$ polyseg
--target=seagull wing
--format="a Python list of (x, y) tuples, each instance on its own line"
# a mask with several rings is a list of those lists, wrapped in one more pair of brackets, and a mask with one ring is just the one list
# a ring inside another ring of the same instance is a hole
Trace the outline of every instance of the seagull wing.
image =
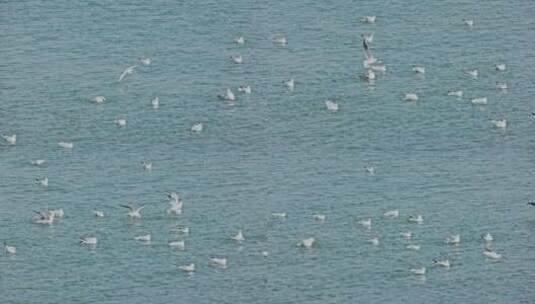
[(120, 206), (128, 209), (132, 211), (133, 211), (133, 207), (132, 206), (124, 205), (121, 204)]
[(373, 57), (369, 50), (369, 47), (367, 43), (365, 38), (363, 39), (363, 43), (364, 53), (367, 60), (368, 60)]

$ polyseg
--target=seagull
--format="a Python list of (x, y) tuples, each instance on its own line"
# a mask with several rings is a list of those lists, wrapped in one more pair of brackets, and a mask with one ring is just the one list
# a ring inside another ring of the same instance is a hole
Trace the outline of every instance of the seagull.
[(280, 212), (276, 213), (272, 213), (271, 215), (273, 218), (284, 219), (287, 217), (287, 213), (283, 212)]
[(371, 66), (370, 70), (375, 71), (384, 72), (382, 73), (386, 72), (386, 66), (382, 64), (375, 64)]
[(141, 162), (144, 170), (147, 171), (151, 171), (152, 169), (152, 162), (150, 161), (143, 161)]
[(369, 23), (371, 24), (376, 22), (376, 16), (365, 16), (360, 20), (365, 23)]
[(140, 59), (139, 57), (139, 62), (140, 60), (141, 64), (146, 65), (147, 65), (147, 66), (151, 64), (152, 60), (151, 62), (151, 58), (147, 57), (143, 58), (142, 56)]
[(95, 237), (80, 237), (80, 244), (87, 245), (96, 245), (97, 243), (97, 238)]
[(423, 217), (422, 215), (419, 215), (415, 216), (409, 216), (409, 217), (408, 221), (411, 222), (419, 224), (422, 224), (423, 222)]
[(239, 243), (240, 243), (245, 240), (244, 236), (243, 235), (242, 230), (238, 230), (238, 233), (234, 236), (231, 237), (231, 239)]
[(16, 142), (17, 138), (16, 134), (12, 134), (14, 135), (2, 135), (2, 138), (10, 145), (16, 145)]
[(421, 245), (410, 244), (405, 247), (410, 250), (419, 251), (421, 249)]
[(151, 104), (153, 108), (154, 109), (158, 109), (159, 107), (159, 97), (155, 97), (151, 100)]
[(426, 273), (426, 268), (424, 267), (420, 267), (422, 268), (414, 268), (410, 269), (411, 273), (415, 274), (416, 275), (425, 275)]
[(502, 254), (500, 254), (496, 252), (486, 248), (482, 255), (484, 255), (488, 258), (492, 260), (497, 261), (503, 258)]
[(233, 101), (235, 100), (235, 96), (231, 89), (229, 88), (227, 88), (225, 92), (225, 94), (221, 94), (217, 97), (224, 100)]
[(451, 91), (446, 94), (449, 96), (455, 96), (460, 98), (463, 97), (463, 91), (461, 90), (457, 90), (459, 91)]
[(185, 241), (172, 241), (168, 243), (169, 247), (170, 247), (177, 250), (185, 250)]
[(55, 218), (55, 214), (47, 210), (43, 212), (33, 211), (38, 214), (38, 217), (34, 218), (34, 222), (38, 224), (42, 224), (51, 225), (53, 222)]
[(466, 25), (469, 27), (473, 27), (474, 25), (474, 20), (472, 19), (463, 19), (463, 21), (465, 24)]
[(36, 159), (38, 160), (31, 161), (31, 164), (36, 166), (40, 166), (45, 164), (46, 162), (46, 160), (44, 159)]
[(368, 81), (372, 81), (376, 79), (376, 76), (373, 70), (374, 69), (366, 69), (364, 75), (360, 76), (363, 80)]
[(314, 237), (310, 237), (310, 238), (305, 239), (297, 243), (299, 244), (296, 244), (300, 247), (308, 248), (312, 248), (315, 242), (315, 238)]
[(377, 246), (379, 245), (379, 241), (378, 237), (373, 237), (375, 238), (372, 238), (369, 240), (372, 245)]
[(506, 69), (506, 65), (504, 64), (496, 64), (495, 68), (496, 68), (497, 71), (505, 71)]
[(441, 266), (446, 268), (450, 268), (450, 262), (447, 258), (446, 260), (433, 260), (434, 265)]
[(234, 63), (238, 64), (242, 64), (243, 62), (243, 58), (242, 56), (238, 54), (239, 55), (234, 55), (230, 56), (230, 57)]
[(339, 108), (338, 104), (336, 102), (329, 100), (325, 101), (325, 103), (326, 106), (328, 111), (335, 112), (337, 112)]
[(361, 34), (362, 39), (368, 44), (371, 44), (373, 42), (374, 34), (372, 33), (363, 33), (365, 34)]
[(243, 85), (238, 88), (238, 91), (246, 94), (251, 94), (252, 91), (250, 86), (248, 85)]
[(233, 42), (234, 41), (237, 44), (244, 44), (245, 42), (245, 38), (242, 36), (241, 36), (234, 38)]
[(490, 233), (486, 233), (486, 234), (482, 236), (482, 239), (486, 241), (487, 242), (491, 242), (493, 241), (493, 237)]
[(424, 66), (413, 66), (412, 71), (418, 74), (425, 74), (426, 72), (426, 70)]
[(287, 40), (286, 37), (282, 36), (280, 37), (275, 37), (273, 40), (274, 43), (284, 46), (287, 44)]
[(16, 253), (16, 247), (12, 246), (10, 246), (4, 243), (4, 249), (6, 254), (11, 255), (15, 255)]
[(215, 267), (223, 268), (223, 269), (227, 268), (227, 258), (210, 257), (210, 264)]
[(74, 143), (70, 142), (58, 142), (58, 146), (65, 149), (73, 149), (74, 145)]
[(116, 123), (118, 127), (122, 127), (126, 126), (127, 121), (126, 120), (125, 118), (116, 118), (114, 121), (115, 125)]
[(409, 93), (405, 94), (404, 100), (407, 101), (414, 102), (418, 100), (418, 95), (415, 93)]
[(134, 240), (144, 242), (150, 242), (151, 240), (151, 235), (149, 234), (145, 234), (147, 235), (143, 235), (134, 237)]
[(118, 80), (120, 82), (128, 75), (133, 73), (135, 68), (138, 66), (136, 65), (128, 67), (121, 73), (121, 74)]
[(446, 243), (449, 244), (455, 245), (459, 245), (461, 241), (461, 238), (459, 234), (455, 234), (457, 235), (451, 235), (446, 238)]
[(486, 105), (488, 101), (487, 97), (480, 97), (476, 98), (473, 98), (470, 100), (472, 104), (481, 105)]
[(371, 217), (366, 219), (360, 220), (358, 223), (368, 229), (371, 229), (372, 221)]
[(189, 234), (189, 227), (176, 227), (171, 230), (174, 232), (184, 234)]
[(137, 219), (141, 218), (141, 216), (140, 211), (146, 206), (143, 206), (136, 208), (130, 205), (119, 205), (122, 207), (129, 209), (129, 210), (126, 215), (132, 219)]
[(413, 239), (412, 238), (412, 232), (410, 231), (406, 231), (408, 232), (402, 232), (401, 235), (407, 240)]
[(508, 85), (505, 83), (496, 83), (496, 88), (500, 90), (506, 90), (508, 89)]
[(45, 178), (36, 178), (36, 182), (40, 184), (40, 185), (44, 187), (48, 187), (48, 177), (43, 177)]
[(316, 221), (321, 222), (325, 222), (326, 218), (326, 216), (322, 214), (315, 214), (314, 216), (313, 214), (313, 219)]
[(363, 64), (364, 68), (368, 69), (369, 68), (374, 64), (378, 62), (377, 58), (374, 57), (369, 50), (369, 46), (366, 40), (367, 39), (363, 39), (363, 47), (365, 59), (363, 62)]
[(268, 256), (269, 258), (269, 252), (267, 251), (262, 251), (261, 254), (262, 256), (267, 258)]
[(477, 79), (478, 77), (478, 70), (476, 69), (472, 70), (469, 70), (465, 72), (473, 78), (473, 79)]
[(196, 264), (192, 263), (188, 265), (178, 266), (179, 270), (189, 273), (195, 272), (195, 265)]
[(105, 216), (104, 212), (96, 210), (93, 210), (93, 213), (95, 217), (100, 218), (104, 217)]
[(295, 90), (294, 89), (294, 85), (295, 83), (294, 78), (292, 78), (290, 79), (282, 82), (288, 87), (288, 89), (291, 91)]
[(535, 112), (530, 112), (529, 116), (531, 117), (529, 118), (535, 119)]
[[(168, 195), (170, 199), (169, 202), (170, 206), (167, 210), (167, 213), (171, 215), (180, 215), (182, 212), (182, 208), (183, 204), (182, 202), (178, 197), (175, 192), (173, 192), (169, 195)], [(177, 196), (172, 196), (170, 195), (174, 194)]]
[(101, 104), (105, 102), (106, 100), (107, 99), (103, 96), (96, 96), (91, 99), (91, 100), (97, 104)]
[(386, 211), (383, 215), (384, 217), (394, 219), (394, 218), (398, 218), (399, 216), (399, 210), (389, 210), (391, 211)]
[(535, 207), (535, 202), (528, 202), (527, 204)]
[(201, 123), (195, 123), (191, 128), (191, 132), (202, 132), (203, 128), (203, 124)]
[(505, 129), (507, 126), (507, 121), (506, 119), (503, 119), (499, 120), (491, 120), (491, 123), (497, 128)]
[(371, 175), (374, 175), (375, 170), (373, 166), (365, 166), (364, 169), (365, 167), (365, 172)]
[(61, 209), (53, 209), (49, 211), (54, 214), (55, 218), (63, 218), (64, 216), (64, 210), (60, 208)]

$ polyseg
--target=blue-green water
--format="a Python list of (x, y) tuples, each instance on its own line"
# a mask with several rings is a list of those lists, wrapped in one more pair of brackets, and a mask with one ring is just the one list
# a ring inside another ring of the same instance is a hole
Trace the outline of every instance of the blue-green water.
[[(535, 301), (535, 209), (525, 204), (534, 197), (534, 124), (527, 113), (534, 111), (535, 43), (535, 1), (278, 1), (256, 3), (252, 1), (29, 1), (0, 1), (0, 133), (18, 135), (17, 146), (0, 145), (0, 239), (18, 248), (16, 256), (0, 255), (0, 303), (531, 303)], [(389, 69), (371, 88), (358, 79), (363, 70), (360, 33), (374, 32), (373, 52)], [(64, 208), (66, 217), (47, 227), (32, 223), (33, 210)], [(174, 219), (165, 214), (167, 190), (179, 191), (184, 201), (184, 214)], [(493, 248), (506, 257), (499, 263), (489, 263), (482, 254), (484, 245), (479, 235), (490, 231), (495, 237)], [(215, 97), (229, 87), (235, 88), (248, 83), (254, 91), (250, 96), (239, 94), (233, 107)], [(142, 219), (130, 225), (119, 205), (132, 201), (146, 205)], [(177, 238), (171, 231), (176, 226), (191, 227), (184, 252), (171, 250), (166, 243)], [(120, 84), (117, 79), (122, 71), (145, 55), (153, 59), (151, 66), (140, 66)], [(423, 245), (419, 252), (408, 251), (399, 233), (410, 229), (414, 234), (414, 242)], [(230, 266), (225, 270), (211, 268), (207, 260), (212, 256), (227, 256)], [(100, 240), (95, 250), (78, 245), (78, 236), (95, 235)], [(318, 241), (309, 251), (295, 247), (297, 241), (312, 236)], [(457, 248), (443, 243), (446, 236), (460, 232), (463, 241)], [(449, 258), (453, 266), (448, 270), (432, 267), (432, 259)], [(132, 238), (145, 232), (153, 235), (151, 246), (141, 245)], [(228, 238), (242, 228), (247, 239), (240, 247)], [(404, 93), (415, 91), (421, 98), (415, 105), (401, 101)], [(410, 267), (427, 266), (425, 281), (410, 274)], [(507, 118), (507, 131), (493, 129), (490, 119)], [(189, 276), (176, 267), (193, 262), (198, 266), (195, 275)], [(325, 109), (324, 100), (336, 99), (341, 109), (333, 114)], [(383, 219), (382, 212), (399, 208), (401, 215), (396, 221)], [(426, 65), (426, 77), (416, 77), (410, 68), (414, 64)], [(468, 98), (488, 96), (488, 106), (472, 106)], [(423, 225), (408, 224), (408, 214), (424, 214)], [(370, 231), (358, 226), (357, 221), (370, 216), (374, 222)], [(127, 116), (128, 126), (118, 129), (112, 121), (119, 115)], [(377, 23), (369, 26), (358, 21), (364, 15), (377, 15)], [(195, 122), (204, 122), (204, 132), (194, 135), (188, 130)], [(461, 101), (444, 93), (461, 88), (466, 96)], [(74, 141), (72, 153), (56, 146), (58, 141)], [(234, 65), (228, 56), (241, 52), (246, 63)], [(281, 82), (294, 77), (297, 85), (291, 94)], [(467, 78), (463, 70), (479, 68), (479, 80)], [(288, 46), (276, 46), (271, 38), (285, 34)], [(271, 220), (271, 212), (288, 212), (287, 220)], [(495, 82), (507, 82), (510, 88), (506, 93), (494, 89)], [(153, 172), (144, 172), (140, 161), (153, 160)], [(94, 208), (106, 211), (107, 217), (97, 220), (91, 213)], [(311, 215), (318, 213), (328, 216), (324, 224), (315, 223)], [(46, 190), (33, 179), (48, 176), (50, 184)], [(246, 44), (241, 47), (231, 42), (237, 35), (245, 35)], [(45, 167), (30, 166), (31, 159), (48, 159)], [(160, 97), (160, 109), (152, 110), (150, 102), (155, 95)], [(96, 95), (107, 96), (102, 106), (89, 101)], [(475, 18), (473, 30), (463, 25), (462, 18)], [(507, 63), (506, 72), (495, 72), (495, 63)], [(375, 166), (375, 176), (364, 174), (367, 164)], [(367, 240), (378, 235), (381, 243), (375, 248)], [(269, 251), (268, 259), (259, 253)]]

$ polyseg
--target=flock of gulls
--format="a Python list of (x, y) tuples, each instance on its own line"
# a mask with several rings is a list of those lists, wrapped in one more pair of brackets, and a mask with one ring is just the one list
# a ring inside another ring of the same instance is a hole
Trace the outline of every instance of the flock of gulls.
[[(386, 72), (386, 65), (371, 53), (374, 35), (370, 33), (361, 34), (364, 54), (363, 66), (365, 72), (359, 77), (364, 81), (371, 84), (378, 80), (378, 74)], [(35, 211), (33, 222), (39, 225), (51, 225), (65, 216), (63, 209), (50, 209), (42, 211)], [(449, 269), (454, 266), (447, 257), (438, 257), (434, 261), (408, 268), (408, 272), (418, 276), (425, 276), (428, 265)], [(489, 232), (481, 236), (483, 245), (482, 256), (488, 260), (496, 262), (503, 259), (503, 255), (493, 250), (493, 237)], [(168, 202), (167, 215), (173, 217), (182, 216), (183, 202), (178, 193), (172, 191), (167, 193)], [(176, 250), (186, 250), (186, 237), (189, 233), (189, 227), (178, 227), (177, 232), (182, 236), (167, 243), (170, 248)], [(137, 206), (133, 203), (119, 206), (126, 208), (125, 216), (132, 221), (138, 221), (142, 219), (142, 211), (145, 206)], [(399, 238), (407, 240), (406, 249), (413, 251), (420, 251), (422, 246), (413, 240), (413, 233), (409, 231), (399, 231)], [(227, 268), (228, 264), (227, 258), (223, 256), (206, 257), (208, 265), (219, 268)], [(79, 243), (84, 246), (96, 247), (98, 243), (98, 235), (80, 236)], [(227, 88), (218, 98), (226, 101), (232, 105), (237, 98), (231, 88)], [(308, 249), (313, 248), (316, 243), (316, 237), (310, 237), (296, 242), (296, 246)], [(454, 234), (446, 237), (444, 241), (446, 245), (461, 246), (461, 234)], [(122, 82), (135, 72), (138, 65), (131, 65), (124, 70), (118, 78), (118, 82)], [(229, 236), (229, 240), (238, 243), (247, 242), (246, 235), (242, 230), (238, 230), (235, 235)], [(8, 146), (17, 146), (17, 134), (1, 135)], [(407, 221), (418, 226), (424, 222), (424, 216), (420, 214), (408, 216)], [(393, 220), (401, 218), (399, 210), (391, 210), (383, 213), (382, 217)], [(191, 263), (178, 266), (178, 269), (190, 274), (196, 271), (196, 263)], [(3, 243), (5, 255), (17, 255), (17, 250), (14, 244)], [(372, 230), (372, 217), (358, 220), (357, 224), (368, 230)], [(334, 113), (339, 110), (339, 105), (334, 101), (328, 100), (324, 102), (327, 110)], [(145, 244), (151, 244), (151, 234), (135, 236), (133, 240)], [(408, 102), (418, 102), (419, 96), (413, 92), (407, 92), (402, 99)], [(503, 118), (490, 121), (497, 128), (505, 129), (507, 125), (507, 119)], [(487, 97), (475, 97), (470, 99), (471, 103), (478, 105), (487, 105)], [(288, 40), (283, 36), (273, 37), (273, 42), (282, 47), (286, 46)], [(251, 94), (253, 89), (248, 85), (240, 85), (237, 91), (243, 94)], [(295, 80), (291, 78), (282, 82), (289, 91), (293, 91), (295, 86)], [(320, 224), (328, 221), (325, 214), (315, 214), (312, 219)], [(452, 90), (446, 95), (463, 99), (464, 94), (463, 90)], [(67, 150), (72, 150), (75, 146), (73, 142), (58, 142), (58, 146)], [(36, 178), (37, 185), (46, 188), (49, 184), (48, 177)], [(126, 127), (128, 120), (124, 117), (117, 117), (114, 122), (119, 127)], [(239, 53), (229, 57), (236, 64), (242, 64), (245, 60)], [(411, 68), (414, 73), (421, 74), (426, 74), (425, 66), (416, 65)], [(286, 220), (288, 215), (284, 212), (271, 213), (273, 219)], [(199, 122), (192, 125), (190, 131), (197, 133), (203, 131), (203, 124)], [(98, 105), (106, 102), (106, 96), (95, 96), (90, 100)], [(362, 18), (362, 22), (373, 25), (377, 20), (376, 16), (367, 16)], [(108, 216), (103, 210), (93, 210), (93, 217), (100, 219)], [(467, 76), (477, 80), (479, 75), (477, 69), (465, 71)], [(152, 161), (142, 161), (142, 170), (152, 171)], [(376, 236), (369, 239), (370, 246), (379, 246), (381, 239)], [(246, 37), (240, 36), (234, 39), (234, 43), (238, 45), (246, 44)], [(147, 66), (151, 65), (151, 58), (139, 58), (139, 64)], [(43, 166), (48, 162), (44, 159), (38, 159), (30, 162), (36, 166)], [(159, 98), (155, 97), (150, 101), (153, 109), (159, 109)], [(375, 169), (371, 166), (365, 166), (365, 173), (369, 175), (375, 175)], [(506, 70), (506, 64), (501, 63), (494, 65), (498, 72)], [(507, 83), (497, 83), (496, 88), (502, 90), (508, 90)], [(468, 27), (474, 27), (474, 21), (465, 19), (464, 24)], [(270, 253), (262, 250), (261, 256), (268, 257)], [(530, 205), (535, 206), (535, 202), (529, 202)]]

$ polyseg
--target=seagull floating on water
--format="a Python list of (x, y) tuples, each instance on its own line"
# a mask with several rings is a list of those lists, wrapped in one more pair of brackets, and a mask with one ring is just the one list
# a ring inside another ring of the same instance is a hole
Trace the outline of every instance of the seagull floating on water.
[(464, 24), (468, 26), (469, 27), (473, 27), (474, 25), (474, 20), (472, 19), (463, 19)]
[(16, 145), (17, 137), (17, 135), (15, 134), (11, 135), (2, 135), (2, 138), (10, 145)]
[(183, 241), (172, 241), (168, 243), (168, 246), (174, 249), (179, 250), (185, 250), (185, 241), (181, 240)]
[(126, 118), (116, 118), (114, 121), (114, 122), (118, 127), (122, 127), (126, 126), (127, 120), (126, 122)]
[(248, 85), (243, 85), (238, 88), (238, 91), (246, 94), (251, 94), (252, 91), (250, 86)]
[(476, 69), (472, 70), (469, 70), (465, 72), (473, 78), (473, 79), (477, 79), (478, 77), (478, 70)]
[(446, 260), (433, 260), (434, 265), (441, 266), (446, 268), (450, 268), (450, 262), (447, 258)]
[(407, 245), (406, 248), (410, 250), (419, 251), (421, 249), (421, 245), (411, 244)]
[(409, 216), (408, 221), (411, 222), (419, 224), (422, 224), (423, 222), (423, 216), (421, 215), (417, 215), (415, 216)]
[(54, 214), (55, 218), (63, 218), (64, 216), (64, 210), (60, 208), (61, 209), (51, 209), (50, 212)]
[(424, 267), (420, 267), (422, 268), (414, 268), (410, 269), (411, 273), (417, 275), (425, 275), (426, 273), (426, 268)]
[(4, 243), (4, 250), (6, 254), (11, 255), (15, 255), (16, 253), (16, 247), (12, 246), (10, 246)]
[(404, 100), (407, 101), (413, 102), (418, 101), (418, 95), (415, 93), (409, 93), (405, 94)]
[(412, 232), (410, 231), (405, 232), (400, 233), (404, 238), (404, 239), (408, 240), (412, 239)]
[(505, 129), (507, 126), (507, 121), (506, 119), (503, 119), (499, 120), (491, 120), (491, 123), (497, 128)]
[(195, 123), (191, 128), (191, 132), (196, 132), (196, 133), (204, 131), (203, 130), (203, 124), (201, 123)]
[(242, 64), (243, 62), (243, 58), (242, 56), (238, 54), (239, 55), (234, 55), (230, 56), (230, 57), (234, 63), (238, 64)]
[(97, 239), (96, 237), (80, 237), (80, 244), (87, 245), (96, 245), (98, 240)]
[(375, 171), (374, 167), (372, 166), (365, 166), (364, 169), (365, 167), (365, 172), (369, 174), (370, 175), (374, 175)]
[(118, 80), (120, 82), (128, 75), (132, 74), (137, 66), (138, 65), (134, 65), (134, 66), (127, 67), (121, 74)]
[(151, 100), (151, 104), (153, 108), (154, 109), (158, 109), (159, 107), (159, 97), (155, 97)]
[(225, 94), (221, 94), (217, 97), (224, 100), (233, 101), (236, 99), (234, 94), (230, 88), (227, 88), (225, 92)]
[(170, 205), (168, 209), (167, 208), (167, 213), (171, 215), (178, 215), (182, 214), (182, 208), (183, 204), (178, 195), (176, 192), (171, 192), (169, 193), (168, 194), (169, 202), (168, 202)]
[(504, 64), (496, 64), (495, 68), (496, 68), (497, 71), (505, 71), (506, 69), (506, 65)]
[(91, 99), (91, 100), (97, 104), (101, 104), (105, 102), (106, 100), (107, 99), (103, 96), (96, 96)]
[(495, 261), (501, 260), (503, 256), (500, 254), (496, 252), (486, 248), (482, 255), (484, 255), (488, 258)]
[(460, 98), (463, 97), (463, 91), (461, 90), (457, 90), (459, 91), (452, 91), (448, 92), (448, 94), (446, 95), (451, 96), (455, 96)]
[(496, 83), (496, 88), (500, 90), (506, 90), (508, 89), (508, 85), (505, 83)]
[(234, 236), (231, 237), (231, 239), (239, 243), (244, 241), (245, 239), (243, 235), (242, 230), (238, 230), (238, 233)]
[(271, 215), (273, 218), (284, 219), (287, 217), (287, 213), (283, 212), (279, 212), (275, 213), (272, 213)]
[(120, 205), (121, 207), (129, 209), (129, 210), (126, 215), (132, 219), (140, 219), (141, 217), (140, 211), (146, 206), (142, 206), (137, 208), (131, 205)]
[(234, 38), (233, 42), (234, 41), (237, 44), (244, 44), (245, 42), (245, 38), (242, 36), (241, 36)]
[(482, 236), (482, 239), (486, 241), (487, 242), (491, 242), (493, 241), (493, 237), (490, 233), (486, 233), (486, 234)]
[(150, 65), (152, 61), (151, 58), (147, 57), (143, 58), (142, 56), (140, 59), (139, 57), (139, 62), (140, 60), (141, 64), (146, 65)]
[(326, 216), (322, 214), (314, 214), (313, 217), (314, 220), (320, 222), (325, 222), (326, 218)]
[(134, 240), (144, 242), (150, 242), (151, 240), (151, 235), (149, 234), (145, 234), (147, 235), (142, 235), (134, 237)]
[(193, 263), (189, 263), (191, 264), (179, 266), (178, 268), (182, 271), (189, 273), (195, 272), (195, 264)]
[(312, 248), (315, 242), (315, 238), (314, 237), (310, 237), (310, 238), (305, 239), (301, 241), (297, 244), (299, 247), (310, 248)]
[(93, 210), (93, 213), (95, 217), (99, 218), (103, 218), (105, 216), (104, 212), (96, 210)]
[(479, 105), (486, 105), (488, 101), (487, 97), (480, 97), (476, 98), (473, 98), (470, 100), (472, 104)]
[(151, 171), (152, 169), (152, 162), (150, 161), (142, 161), (142, 165), (144, 170), (147, 171)]
[(413, 66), (412, 71), (418, 74), (425, 74), (426, 72), (426, 70), (424, 66)]
[(374, 237), (369, 240), (372, 245), (377, 246), (379, 245), (379, 241), (378, 237)]
[(331, 111), (332, 112), (337, 112), (339, 108), (338, 104), (335, 102), (330, 100), (326, 100), (325, 103), (327, 110)]
[(398, 218), (399, 216), (399, 210), (389, 210), (391, 211), (386, 211), (383, 215), (384, 217), (394, 219), (394, 218)]
[(40, 166), (45, 164), (46, 162), (46, 160), (44, 159), (36, 159), (38, 160), (31, 161), (31, 164), (36, 166)]
[(295, 82), (293, 78), (290, 79), (282, 82), (288, 87), (288, 89), (291, 91), (295, 90), (294, 89)]
[(210, 258), (210, 264), (215, 267), (223, 268), (227, 268), (227, 258), (223, 258), (214, 257)]
[(371, 217), (366, 219), (360, 220), (358, 223), (368, 229), (371, 229), (372, 221)]
[(461, 241), (461, 238), (459, 234), (455, 234), (457, 235), (451, 235), (446, 238), (446, 243), (448, 244), (455, 245), (459, 245)]
[(48, 177), (43, 177), (45, 178), (36, 178), (36, 182), (42, 186), (44, 187), (48, 187), (49, 181), (48, 182)]
[(54, 222), (55, 216), (56, 215), (48, 210), (43, 212), (33, 211), (39, 216), (34, 218), (34, 222), (38, 224), (50, 225)]
[(69, 149), (67, 150), (73, 149), (74, 145), (74, 143), (70, 142), (58, 142), (58, 146), (65, 149)]
[(361, 20), (362, 22), (371, 24), (376, 22), (376, 16), (364, 16)]
[(287, 44), (287, 40), (286, 37), (282, 36), (278, 37), (275, 37), (273, 40), (273, 42), (282, 46), (285, 46)]

